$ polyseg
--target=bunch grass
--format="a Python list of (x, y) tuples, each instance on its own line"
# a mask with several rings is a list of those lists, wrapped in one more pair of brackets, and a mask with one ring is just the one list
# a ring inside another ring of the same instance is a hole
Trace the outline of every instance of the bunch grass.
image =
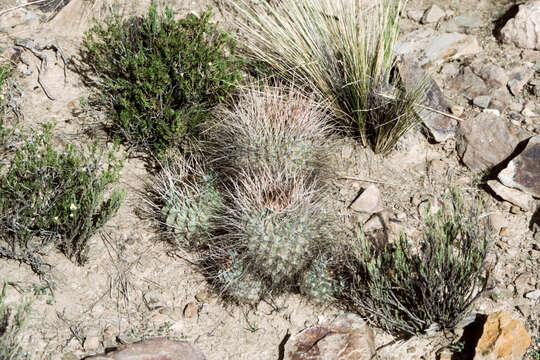
[(14, 306), (6, 304), (6, 301), (8, 282), (3, 280), (0, 295), (0, 360), (17, 360), (26, 358), (25, 353), (20, 344), (20, 338), (23, 327), (31, 307), (31, 301), (24, 299)]
[(376, 153), (388, 153), (404, 133), (421, 121), (414, 110), (416, 104), (423, 101), (425, 83), (420, 81), (413, 91), (405, 91), (395, 70), (396, 59), (394, 48), (400, 29), (400, 14), (406, 2), (399, 0), (381, 0), (367, 8), (362, 8), (357, 0), (284, 0), (275, 2), (240, 0), (231, 0), (235, 24), (238, 29), (238, 36), (248, 57), (267, 64), (288, 79), (301, 82), (331, 103), (336, 114), (349, 126), (355, 126), (364, 145), (372, 145)]
[(484, 264), (490, 243), (488, 225), (479, 218), (481, 208), (478, 202), (473, 208), (466, 210), (460, 192), (454, 189), (447, 197), (443, 207), (432, 214), (425, 213), (425, 228), (419, 246), (413, 246), (404, 234), (393, 244), (377, 246), (361, 234), (355, 241), (351, 251), (353, 256), (348, 265), (348, 273), (350, 292), (348, 296), (353, 308), (357, 311), (368, 316), (374, 323), (398, 335), (407, 336), (429, 333), (443, 329), (451, 329), (462, 320), (473, 303), (487, 287), (488, 275)]

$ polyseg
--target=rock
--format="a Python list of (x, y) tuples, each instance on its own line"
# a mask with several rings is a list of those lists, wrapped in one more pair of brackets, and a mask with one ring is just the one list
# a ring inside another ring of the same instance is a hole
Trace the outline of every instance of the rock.
[(18, 8), (1, 15), (0, 16), (1, 19), (0, 24), (0, 32), (8, 32), (14, 28), (18, 26), (27, 26), (35, 24), (39, 22), (37, 15), (33, 12), (27, 9), (23, 8)]
[(208, 303), (210, 299), (211, 295), (210, 291), (209, 291), (206, 289), (202, 289), (195, 295), (195, 299), (201, 303)]
[(511, 155), (515, 148), (518, 142), (517, 137), (509, 131), (504, 120), (494, 115), (486, 113), (480, 113), (474, 119), (460, 121), (457, 128), (456, 135), (456, 146), (457, 152), (464, 164), (473, 170), (483, 170), (491, 166), (497, 165)]
[(486, 109), (489, 105), (491, 100), (491, 96), (485, 95), (480, 95), (482, 96), (478, 96), (473, 99), (473, 104), (483, 109)]
[(525, 294), (525, 297), (529, 299), (536, 300), (540, 299), (540, 290), (533, 290), (535, 291), (531, 291)]
[[(412, 54), (404, 54), (399, 58), (398, 67), (399, 73), (402, 80), (407, 91), (414, 91), (417, 85), (423, 81), (427, 81), (424, 103), (426, 106), (445, 113), (449, 112), (449, 106), (441, 90), (435, 81), (424, 72)], [(431, 137), (436, 142), (443, 142), (454, 136), (454, 132), (456, 124), (455, 120), (449, 117), (436, 112), (425, 109), (417, 109), (418, 116), (421, 118)]]
[(535, 111), (537, 108), (535, 102), (531, 101), (528, 101), (524, 106), (523, 110), (522, 110), (521, 114), (528, 118), (536, 117), (536, 115), (537, 115)]
[(514, 45), (521, 48), (534, 49), (540, 50), (540, 0), (533, 0), (519, 6), (518, 12), (514, 18), (508, 21), (501, 31), (501, 37), (503, 42)]
[(478, 75), (484, 80), (485, 80), (487, 85), (492, 88), (498, 88), (505, 87), (509, 80), (509, 78), (504, 69), (499, 66), (490, 63), (485, 65), (479, 70)]
[(491, 93), (492, 98), (491, 102), (490, 107), (498, 110), (502, 113), (506, 108), (512, 106), (513, 100), (511, 95), (506, 87), (502, 87), (495, 90)]
[(540, 135), (536, 135), (529, 140), (525, 149), (515, 158), (510, 161), (506, 168), (501, 171), (498, 175), (499, 180), (506, 186), (519, 189), (538, 198), (540, 197)]
[(526, 350), (530, 344), (531, 340), (526, 330), (521, 321), (517, 320), (512, 320), (507, 312), (501, 311), (502, 312), (493, 313), (488, 316), (483, 328), (483, 332), (476, 346), (474, 360), (521, 360)]
[(525, 85), (531, 79), (535, 72), (530, 68), (525, 66), (521, 66), (514, 69), (511, 73), (507, 85), (510, 91), (514, 96), (518, 96)]
[(193, 345), (186, 341), (179, 341), (169, 340), (165, 338), (156, 338), (125, 345), (120, 345), (114, 350), (104, 354), (87, 357), (84, 359), (103, 360), (206, 360), (205, 356)]
[(465, 93), (470, 99), (472, 99), (478, 96), (487, 95), (489, 91), (483, 79), (478, 76), (474, 73), (470, 67), (466, 67), (461, 69), (457, 76), (449, 82), (449, 87), (461, 92)]
[(409, 19), (410, 19), (416, 22), (420, 22), (424, 14), (424, 11), (420, 10), (409, 10), (407, 13)]
[(452, 105), (450, 109), (451, 109), (452, 114), (453, 114), (459, 117), (460, 116), (462, 115), (464, 111), (464, 107), (459, 105)]
[(491, 109), (492, 108), (488, 109), (483, 109), (483, 112), (486, 113), (494, 115), (498, 117), (501, 115), (500, 111), (496, 109)]
[(353, 210), (359, 212), (371, 214), (380, 212), (383, 210), (383, 206), (382, 199), (380, 191), (376, 185), (371, 184), (359, 195), (349, 207)]
[(436, 5), (433, 5), (427, 9), (423, 15), (420, 22), (423, 24), (427, 24), (436, 22), (442, 18), (444, 18), (446, 14), (445, 13), (440, 7)]
[(87, 351), (95, 351), (99, 349), (100, 345), (100, 340), (98, 335), (93, 333), (87, 335), (84, 341), (84, 349)]
[(293, 337), (286, 345), (285, 358), (289, 360), (369, 360), (375, 353), (375, 345), (373, 332), (364, 321), (359, 316), (349, 313), (338, 316), (333, 322), (308, 328)]
[(527, 210), (530, 208), (530, 204), (532, 200), (531, 196), (522, 192), (521, 191), (506, 187), (495, 180), (488, 180), (487, 184), (495, 193), (503, 199), (509, 202), (518, 206), (522, 209)]
[(482, 49), (479, 45), (477, 40), (474, 36), (458, 33), (439, 33), (432, 29), (420, 29), (407, 34), (396, 44), (395, 51), (397, 55), (412, 53), (416, 54), (420, 66), (424, 69), (443, 64), (444, 62), (480, 53)]
[(183, 312), (183, 316), (186, 318), (192, 318), (196, 316), (197, 316), (199, 310), (199, 306), (197, 302), (191, 302), (185, 305)]
[(484, 21), (480, 18), (478, 14), (465, 14), (457, 16), (453, 20), (457, 26), (461, 27), (470, 28), (476, 28), (484, 26)]
[(459, 71), (459, 67), (455, 62), (452, 62), (444, 64), (441, 70), (441, 74), (447, 77), (447, 78), (451, 78), (457, 75)]
[(508, 222), (502, 214), (497, 213), (489, 215), (489, 223), (492, 230), (497, 233), (503, 228), (507, 227), (508, 226)]

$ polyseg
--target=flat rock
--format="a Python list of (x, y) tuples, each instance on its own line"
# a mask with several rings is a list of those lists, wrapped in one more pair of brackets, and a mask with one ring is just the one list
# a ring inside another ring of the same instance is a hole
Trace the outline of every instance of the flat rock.
[(483, 109), (489, 108), (488, 107), (491, 101), (491, 96), (487, 95), (480, 95), (482, 96), (478, 96), (473, 99), (473, 104)]
[(375, 353), (375, 344), (373, 331), (369, 327), (359, 316), (351, 313), (347, 313), (337, 317), (335, 320), (326, 324), (309, 327), (293, 337), (287, 344), (286, 349), (286, 359), (291, 360), (370, 360)]
[(490, 88), (498, 88), (505, 87), (509, 80), (509, 78), (505, 70), (501, 67), (494, 64), (488, 63), (490, 64), (486, 64), (479, 69), (478, 74), (486, 83)]
[(483, 328), (483, 332), (476, 346), (474, 360), (521, 360), (531, 342), (531, 340), (522, 322), (518, 320), (513, 320), (507, 312), (501, 311), (502, 312), (493, 313), (488, 316)]
[(521, 48), (534, 49), (540, 50), (540, 0), (533, 0), (519, 6), (518, 12), (514, 18), (508, 21), (501, 31), (501, 37), (503, 42), (511, 44)]
[(424, 69), (440, 65), (447, 61), (461, 58), (465, 56), (476, 55), (482, 51), (475, 36), (455, 32), (453, 33), (439, 33), (432, 29), (425, 28), (417, 30), (407, 34), (396, 43), (395, 51), (397, 55), (412, 53), (416, 54), (420, 66)]
[(104, 354), (87, 357), (84, 359), (103, 360), (206, 360), (205, 356), (193, 345), (186, 341), (175, 341), (164, 338), (156, 338), (125, 345), (120, 345), (115, 349)]
[(510, 161), (506, 168), (501, 171), (498, 175), (498, 179), (506, 186), (519, 189), (524, 192), (540, 199), (540, 135), (536, 135), (529, 140), (525, 149), (516, 157)]
[(487, 95), (489, 94), (489, 90), (484, 81), (484, 80), (474, 73), (471, 68), (467, 66), (460, 69), (459, 74), (450, 81), (448, 85), (459, 92), (464, 93), (468, 98), (472, 99), (478, 96)]
[[(435, 81), (430, 77), (426, 73), (420, 66), (412, 54), (403, 54), (398, 62), (398, 69), (402, 80), (407, 91), (414, 91), (418, 84), (427, 81), (426, 91), (426, 95), (424, 99), (424, 105), (439, 111), (447, 113), (451, 110), (441, 90)], [(417, 115), (421, 118), (431, 137), (436, 142), (443, 142), (454, 136), (456, 121), (449, 117), (430, 110), (417, 108)]]
[(513, 204), (518, 206), (522, 209), (527, 210), (530, 208), (530, 204), (532, 200), (531, 196), (522, 192), (518, 190), (507, 187), (503, 185), (496, 180), (488, 180), (487, 184), (495, 193), (503, 199)]
[(536, 300), (540, 299), (540, 289), (538, 290), (534, 290), (529, 292), (525, 294), (525, 298), (532, 299), (532, 300)]
[(419, 22), (422, 18), (424, 14), (424, 11), (420, 10), (409, 10), (407, 13), (408, 18), (416, 22)]
[(525, 85), (532, 78), (534, 74), (534, 70), (526, 66), (520, 66), (513, 69), (509, 76), (509, 80), (507, 84), (510, 91), (514, 96), (518, 96)]
[(445, 11), (435, 4), (434, 4), (425, 11), (421, 19), (421, 23), (424, 24), (432, 23), (436, 22), (442, 18), (446, 15)]
[(490, 107), (498, 110), (502, 113), (505, 109), (513, 104), (513, 100), (511, 95), (506, 87), (500, 87), (492, 92), (491, 95), (492, 97)]
[(358, 212), (370, 214), (381, 212), (383, 209), (382, 197), (380, 191), (376, 185), (371, 184), (358, 196), (350, 206), (351, 209)]
[(473, 170), (483, 170), (491, 166), (497, 165), (511, 155), (515, 148), (518, 142), (517, 137), (509, 131), (505, 121), (501, 118), (489, 113), (480, 113), (475, 118), (461, 121), (459, 122), (456, 133), (456, 146), (457, 152), (464, 164)]
[(463, 14), (458, 16), (453, 19), (457, 26), (468, 28), (476, 28), (481, 27), (485, 25), (485, 23), (480, 17), (478, 14)]

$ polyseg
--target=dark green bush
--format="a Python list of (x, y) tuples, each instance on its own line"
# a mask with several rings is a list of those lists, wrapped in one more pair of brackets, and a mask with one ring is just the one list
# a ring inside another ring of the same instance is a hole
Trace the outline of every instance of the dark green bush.
[(66, 145), (62, 151), (57, 151), (53, 145), (52, 130), (53, 124), (43, 125), (43, 130), (27, 139), (21, 149), (17, 151), (9, 166), (0, 177), (0, 256), (16, 259), (30, 264), (35, 272), (42, 273), (41, 262), (37, 255), (43, 252), (50, 246), (56, 246), (66, 255), (80, 263), (86, 260), (87, 244), (90, 237), (99, 228), (117, 211), (124, 197), (124, 192), (114, 190), (108, 198), (104, 199), (108, 185), (117, 182), (123, 162), (115, 157), (116, 147), (108, 152), (98, 147), (97, 143), (90, 144), (84, 151), (71, 144)]
[(489, 240), (487, 228), (479, 219), (478, 207), (466, 212), (459, 193), (455, 190), (441, 209), (432, 215), (425, 215), (425, 227), (419, 250), (410, 245), (406, 236), (402, 235), (394, 245), (388, 244), (378, 247), (361, 235), (353, 246), (353, 260), (349, 263), (350, 291), (349, 299), (356, 311), (368, 315), (376, 324), (401, 335), (415, 335), (436, 330), (452, 328), (463, 318), (470, 306), (486, 288), (487, 276), (483, 276), (485, 259), (488, 250)]
[(122, 20), (116, 15), (112, 21), (97, 25), (88, 32), (83, 42), (83, 59), (99, 77), (97, 81), (99, 92), (98, 99), (110, 107), (116, 133), (139, 149), (148, 148), (160, 156), (165, 149), (178, 144), (187, 136), (196, 135), (199, 124), (208, 118), (212, 108), (230, 94), (240, 77), (237, 68), (241, 61), (234, 55), (235, 49), (234, 43), (227, 33), (221, 31), (211, 21), (211, 12), (205, 12), (198, 16), (191, 14), (177, 21), (172, 10), (167, 8), (159, 15), (153, 3), (145, 17)]

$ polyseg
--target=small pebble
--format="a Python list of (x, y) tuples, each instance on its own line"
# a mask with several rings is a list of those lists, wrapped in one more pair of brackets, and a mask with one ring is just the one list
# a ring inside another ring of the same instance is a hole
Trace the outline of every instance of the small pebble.
[(518, 114), (514, 112), (513, 112), (509, 113), (509, 115), (510, 119), (515, 120), (517, 121), (521, 119), (521, 116)]

